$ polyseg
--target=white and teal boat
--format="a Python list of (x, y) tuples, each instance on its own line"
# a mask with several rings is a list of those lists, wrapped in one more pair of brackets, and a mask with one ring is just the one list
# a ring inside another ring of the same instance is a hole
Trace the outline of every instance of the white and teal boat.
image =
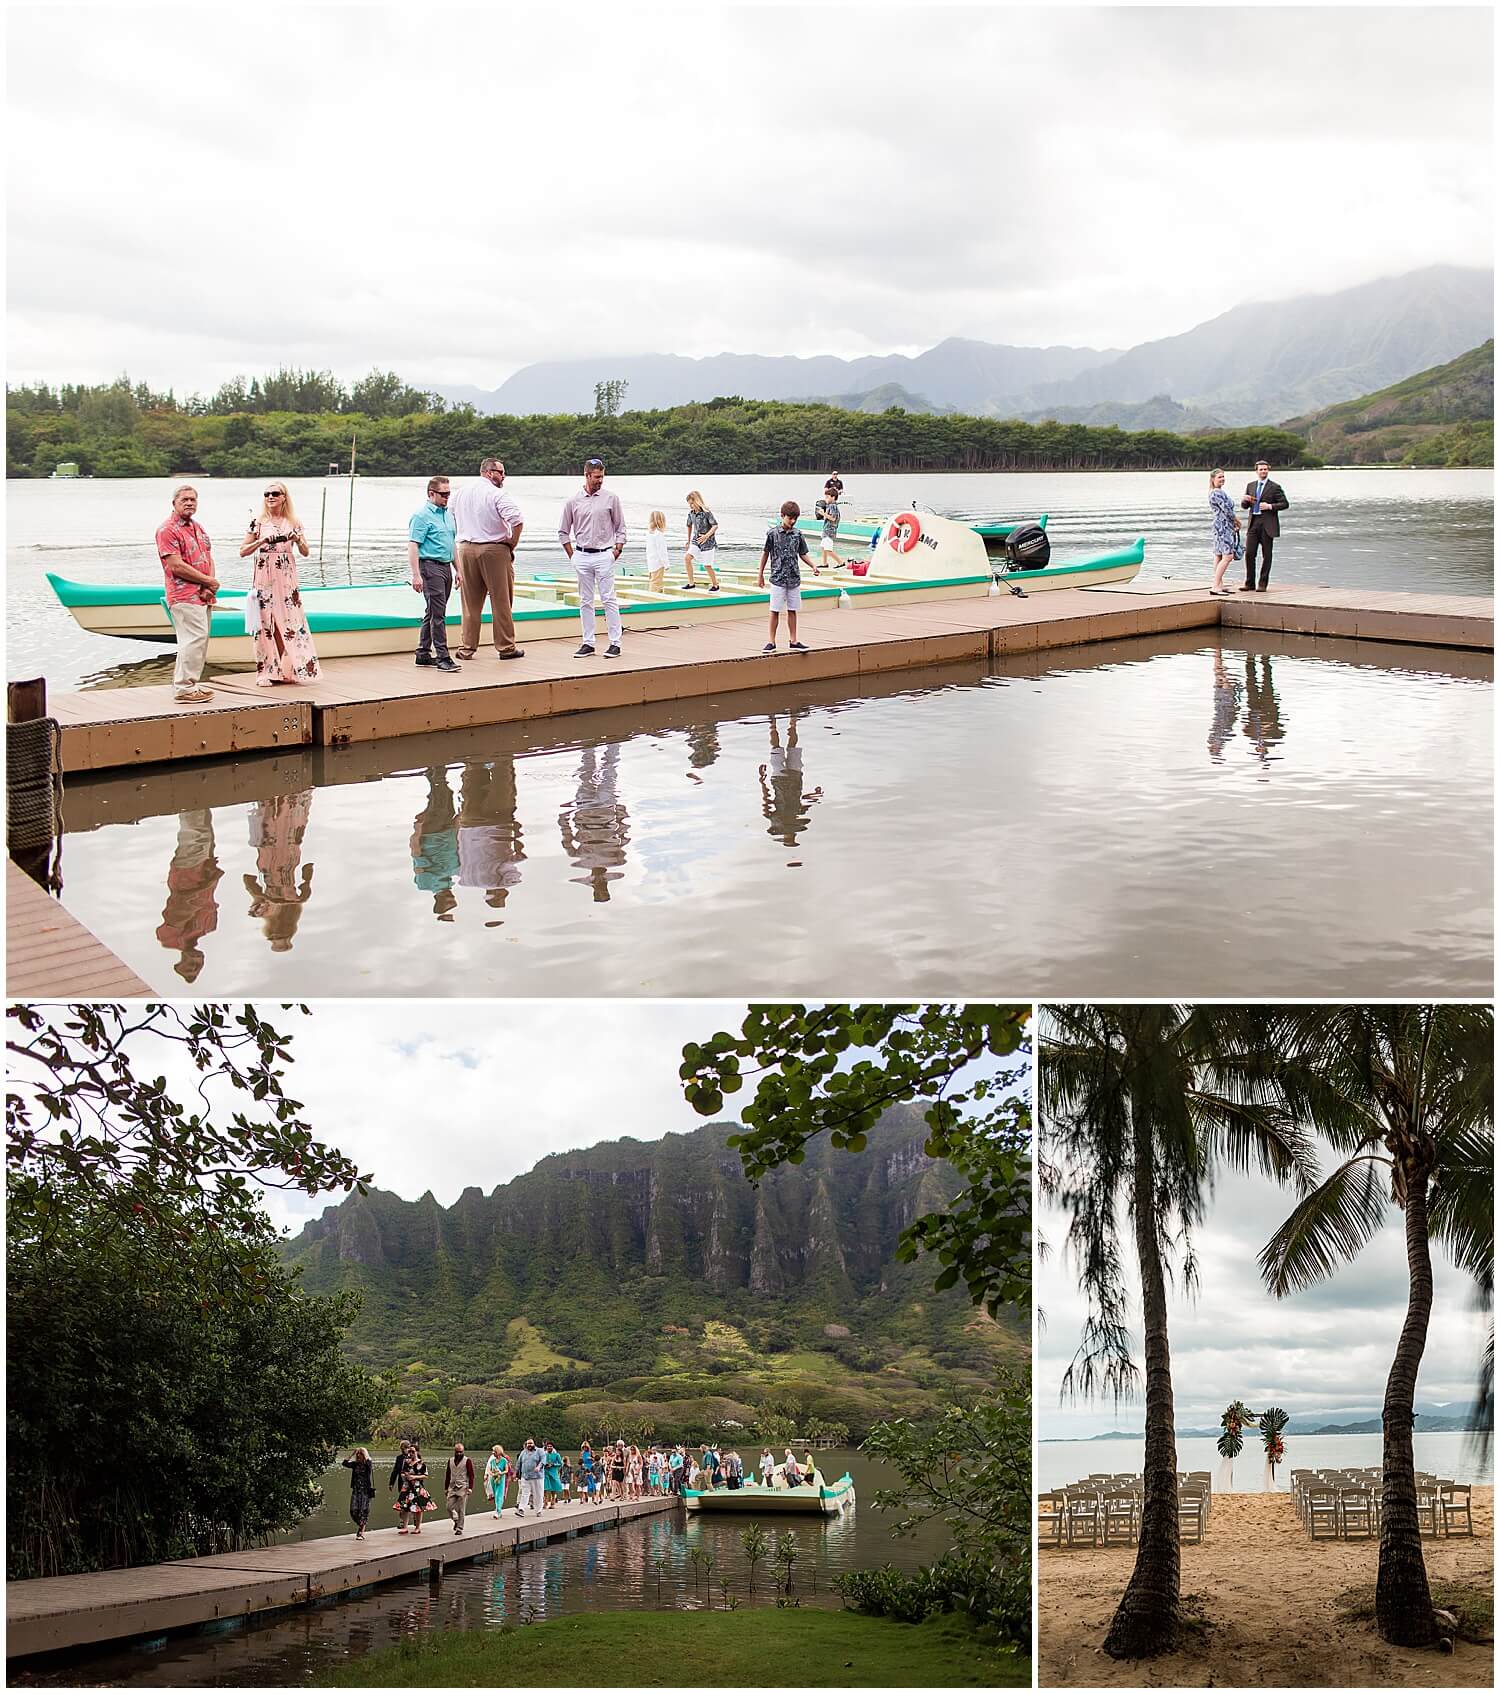
[(855, 1503), (855, 1485), (848, 1472), (830, 1485), (815, 1468), (811, 1482), (792, 1487), (786, 1484), (782, 1465), (773, 1472), (774, 1482), (769, 1486), (747, 1480), (739, 1489), (683, 1490), (682, 1497), (688, 1512), (708, 1510), (734, 1512), (756, 1516), (791, 1514), (817, 1514), (835, 1516)]
[[(895, 604), (983, 595), (996, 583), (1032, 592), (1128, 581), (1139, 573), (1144, 558), (1145, 538), (1113, 551), (1077, 558), (1053, 558), (1042, 568), (1020, 569), (990, 551), (995, 541), (975, 527), (929, 513), (906, 512), (884, 521), (862, 553), (820, 574), (804, 573), (803, 605)], [(424, 605), (406, 580), (367, 585), (301, 588), (302, 603), (321, 658), (389, 653), (413, 649)], [(672, 583), (653, 592), (643, 567), (632, 564), (616, 573), (622, 616), (627, 632), (744, 618), (766, 609), (769, 594), (756, 586), (756, 560), (721, 565), (719, 593)], [(80, 583), (48, 573), (53, 592), (82, 628), (97, 634), (139, 641), (169, 643), (175, 640), (161, 584)], [(578, 639), (577, 581), (560, 561), (557, 567), (517, 577), (514, 616), (519, 640)], [(244, 589), (221, 589), (212, 617), (208, 658), (215, 663), (253, 663), (253, 643), (244, 628)], [(456, 641), (461, 617), (457, 593), (448, 608), (449, 643)]]

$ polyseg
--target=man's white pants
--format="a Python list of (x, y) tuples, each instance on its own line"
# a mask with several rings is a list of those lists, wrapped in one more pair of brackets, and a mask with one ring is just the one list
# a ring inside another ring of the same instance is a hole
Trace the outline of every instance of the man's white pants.
[(611, 550), (596, 554), (586, 554), (575, 548), (572, 561), (578, 579), (580, 599), (580, 617), (583, 643), (594, 645), (597, 625), (595, 603), (596, 593), (604, 608), (609, 642), (617, 646), (621, 641), (622, 623), (614, 582), (614, 558)]
[(530, 1511), (540, 1514), (543, 1508), (543, 1478), (538, 1476), (533, 1478), (523, 1478), (519, 1480), (518, 1509), (524, 1511)]
[(211, 625), (211, 609), (197, 600), (171, 603), (169, 610), (177, 634), (177, 648), (174, 684), (178, 691), (196, 687), (203, 673)]

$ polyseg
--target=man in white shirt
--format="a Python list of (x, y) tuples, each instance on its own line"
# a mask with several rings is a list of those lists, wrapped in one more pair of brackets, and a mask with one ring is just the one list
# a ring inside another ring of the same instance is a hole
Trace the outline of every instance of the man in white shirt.
[(450, 503), (458, 547), (457, 561), (463, 612), (460, 642), (454, 653), (460, 660), (474, 659), (479, 645), (486, 597), (491, 605), (492, 631), (497, 656), (503, 660), (520, 658), (525, 650), (516, 645), (513, 620), (514, 560), (524, 524), (521, 509), (514, 499), (504, 491), (505, 467), (497, 458), (486, 458), (479, 467), (479, 480), (458, 486)]

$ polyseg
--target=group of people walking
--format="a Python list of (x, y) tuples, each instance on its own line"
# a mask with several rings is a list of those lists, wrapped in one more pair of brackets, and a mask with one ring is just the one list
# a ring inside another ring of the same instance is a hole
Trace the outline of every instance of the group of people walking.
[[(505, 489), (505, 465), (486, 456), (475, 479), (455, 489), (446, 475), (428, 479), (425, 504), (408, 522), (408, 578), (424, 605), (414, 662), (453, 673), (479, 653), (486, 604), (496, 658), (506, 661), (523, 657), (514, 626), (515, 559), (525, 525), (521, 507)], [(285, 482), (266, 484), (261, 511), (249, 524), (238, 553), (255, 561), (245, 604), (245, 631), (252, 637), (258, 686), (314, 683), (320, 670), (297, 579), (297, 558), (310, 555), (308, 541)], [(178, 639), (173, 694), (179, 703), (198, 704), (213, 698), (203, 681), (213, 610), (221, 586), (209, 536), (197, 519), (198, 491), (185, 483), (174, 492), (171, 513), (156, 531), (157, 553), (165, 575), (167, 608)], [(620, 658), (623, 626), (614, 572), (629, 538), (619, 497), (604, 488), (605, 462), (593, 456), (583, 466), (583, 487), (564, 503), (557, 538), (578, 582), (581, 642), (574, 656), (589, 659), (598, 651), (598, 610), (605, 614), (605, 658)], [(768, 531), (760, 565), (760, 587), (770, 566), (771, 624), (767, 652), (774, 651), (778, 614), (786, 611), (792, 650), (807, 651), (796, 630), (802, 562), (812, 563), (805, 539), (794, 531), (800, 508), (788, 501), (780, 528)], [(717, 568), (718, 520), (698, 490), (689, 492), (683, 558), (686, 586), (695, 590), (700, 567), (711, 593), (721, 589)], [(822, 565), (836, 562), (842, 480), (833, 473), (817, 506), (823, 528)], [(647, 581), (650, 592), (663, 592), (668, 561), (666, 515), (654, 511), (647, 537)], [(457, 585), (463, 614), (458, 645), (449, 650), (447, 608)]]
[[(1255, 466), (1256, 476), (1248, 483), (1239, 507), (1248, 515), (1244, 525), (1224, 487), (1226, 473), (1218, 467), (1209, 472), (1210, 490), (1209, 503), (1213, 521), (1214, 573), (1209, 593), (1216, 595), (1230, 594), (1223, 581), (1232, 564), (1243, 557), (1247, 576), (1240, 592), (1264, 592), (1268, 589), (1275, 540), (1279, 538), (1279, 516), (1290, 504), (1281, 486), (1270, 478), (1270, 464), (1262, 458)], [(1257, 554), (1260, 560), (1258, 581), (1256, 572)]]
[[(739, 1453), (708, 1442), (695, 1454), (687, 1444), (653, 1445), (645, 1449), (622, 1438), (597, 1450), (584, 1440), (575, 1461), (548, 1441), (529, 1438), (513, 1458), (497, 1443), (479, 1473), (462, 1443), (456, 1443), (443, 1471), (444, 1501), (455, 1535), (464, 1532), (469, 1499), (479, 1482), (496, 1518), (501, 1515), (512, 1487), (516, 1516), (540, 1515), (562, 1503), (621, 1502), (683, 1494), (684, 1489), (738, 1489), (752, 1481), (769, 1488), (777, 1485), (778, 1461), (766, 1446), (752, 1472)], [(421, 1534), (423, 1518), (438, 1509), (428, 1488), (428, 1467), (417, 1441), (402, 1441), (387, 1480), (402, 1534)], [(359, 1447), (341, 1463), (351, 1472), (351, 1513), (357, 1539), (364, 1539), (374, 1499), (374, 1465), (367, 1448)], [(816, 1466), (809, 1452), (800, 1462), (789, 1446), (780, 1467), (783, 1485), (794, 1488), (812, 1480)]]

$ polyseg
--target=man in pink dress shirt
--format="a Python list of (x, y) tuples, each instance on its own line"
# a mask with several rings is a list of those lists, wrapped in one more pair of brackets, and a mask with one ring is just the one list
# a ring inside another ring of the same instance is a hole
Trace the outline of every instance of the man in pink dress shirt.
[(575, 657), (594, 656), (596, 629), (596, 596), (603, 604), (609, 643), (604, 656), (614, 658), (621, 655), (622, 622), (614, 582), (614, 566), (626, 544), (627, 534), (622, 508), (616, 495), (603, 491), (605, 469), (602, 459), (594, 456), (584, 463), (584, 488), (565, 503), (559, 527), (559, 539), (576, 572), (579, 584), (582, 643)]

